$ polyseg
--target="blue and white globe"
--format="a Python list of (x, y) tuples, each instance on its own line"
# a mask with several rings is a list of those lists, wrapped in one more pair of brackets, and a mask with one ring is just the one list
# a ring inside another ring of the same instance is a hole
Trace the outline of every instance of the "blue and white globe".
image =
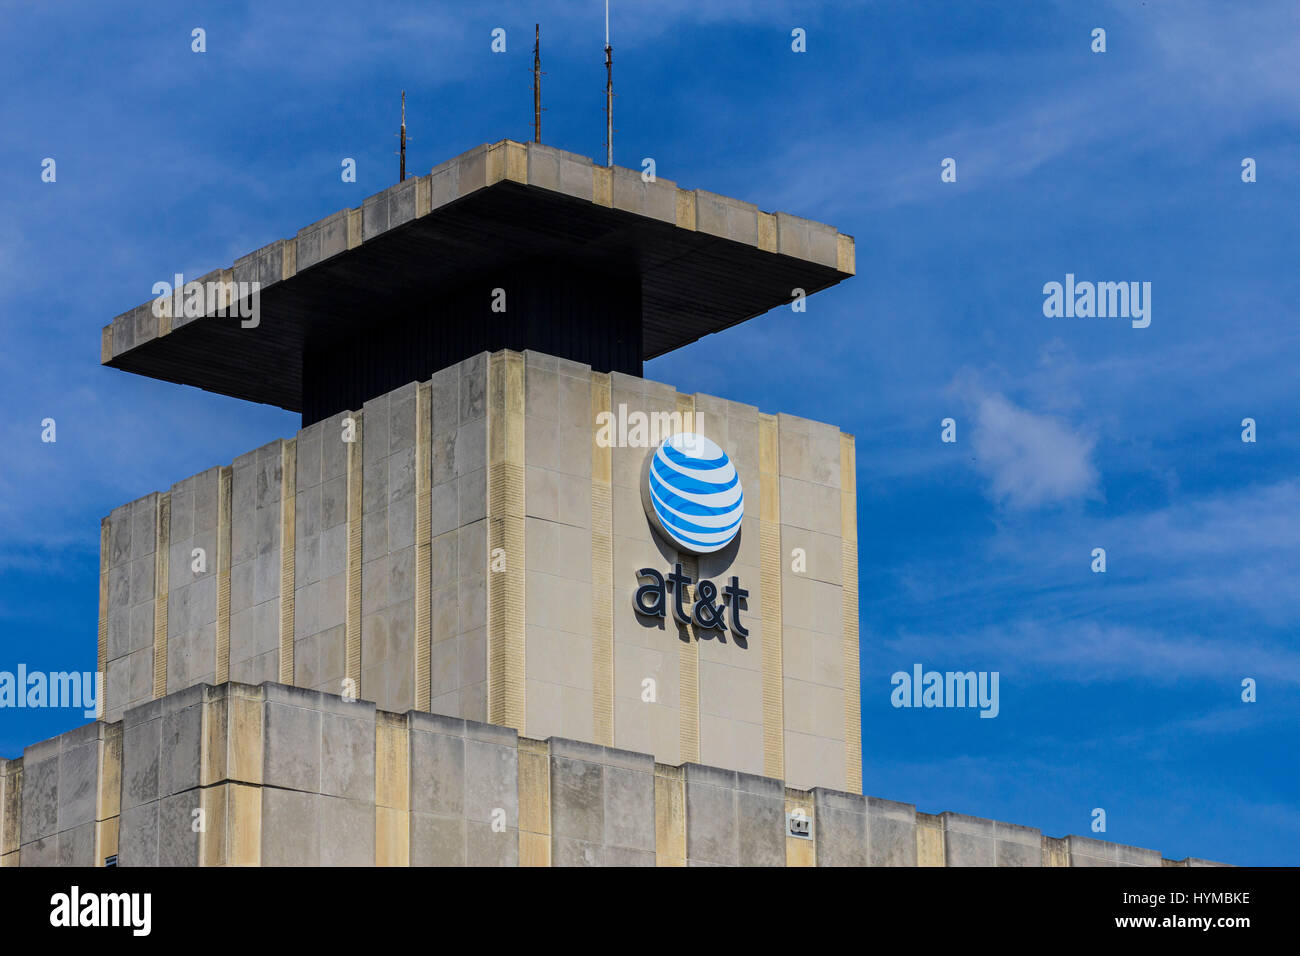
[(660, 533), (681, 548), (699, 554), (715, 552), (727, 546), (738, 534), (743, 516), (743, 490), (737, 473), (727, 454), (710, 439), (696, 433), (677, 433), (666, 439), (651, 457), (647, 480), (647, 513)]

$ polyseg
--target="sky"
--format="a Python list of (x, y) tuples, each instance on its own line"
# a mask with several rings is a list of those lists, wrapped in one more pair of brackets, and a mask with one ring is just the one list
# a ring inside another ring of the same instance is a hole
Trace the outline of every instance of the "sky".
[[(1300, 196), (1300, 7), (1291, 0), (1188, 2), (613, 2), (617, 164), (637, 168), (650, 156), (660, 177), (832, 224), (856, 239), (857, 276), (809, 299), (802, 315), (783, 307), (646, 364), (646, 378), (840, 426), (856, 436), (864, 791), (932, 812), (947, 810), (1235, 864), (1300, 864), (1300, 415), (1298, 411)], [(99, 367), (100, 329), (178, 271), (196, 277), (394, 183), (400, 90), (407, 90), (408, 168), (419, 173), (482, 142), (530, 138), (532, 25), (542, 23), (544, 143), (596, 158), (603, 153), (603, 6), (598, 2), (0, 3), (0, 178), (0, 670), (95, 670), (99, 520), (113, 508), (299, 429), (298, 415)], [(891, 706), (892, 673), (927, 669), (999, 672), (1000, 713)], [(1150, 323), (1044, 315), (1044, 284), (1077, 280), (1151, 283)], [(0, 757), (85, 722), (79, 710), (0, 710)], [(341, 182), (342, 158), (357, 159), (357, 183)], [(507, 30), (506, 53), (490, 52), (495, 27)], [(206, 30), (206, 53), (191, 51), (193, 28)], [(44, 158), (56, 159), (56, 182), (41, 181)], [(791, 50), (793, 29), (806, 30), (806, 53)], [(56, 442), (41, 441), (44, 418), (56, 420)], [(1092, 572), (1094, 548), (1106, 549), (1106, 572)], [(1256, 442), (1242, 442), (1243, 418), (1256, 421)], [(956, 442), (941, 441), (943, 419), (955, 420)], [(1093, 52), (1093, 29), (1106, 30), (1106, 52)], [(1106, 810), (1106, 832), (1092, 832), (1095, 808)], [(1256, 182), (1242, 182), (1244, 158), (1254, 159)]]

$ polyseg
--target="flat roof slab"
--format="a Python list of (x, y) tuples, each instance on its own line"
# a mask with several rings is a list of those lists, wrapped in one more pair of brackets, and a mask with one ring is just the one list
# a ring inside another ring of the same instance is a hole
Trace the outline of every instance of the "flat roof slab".
[(361, 337), (380, 323), (416, 314), (429, 298), (532, 262), (556, 262), (562, 268), (638, 274), (642, 283), (642, 359), (653, 358), (789, 302), (795, 287), (810, 295), (855, 274), (854, 240), (833, 227), (701, 190), (685, 190), (668, 180), (644, 182), (638, 170), (596, 165), (588, 158), (538, 144), (506, 140), (472, 150), (307, 227), (193, 281), (204, 283), (260, 283), (258, 325), (245, 329), (238, 318), (213, 313), (185, 317), (181, 295), (150, 301), (115, 318), (103, 331), (101, 362), (112, 367), (300, 412), (304, 351)]

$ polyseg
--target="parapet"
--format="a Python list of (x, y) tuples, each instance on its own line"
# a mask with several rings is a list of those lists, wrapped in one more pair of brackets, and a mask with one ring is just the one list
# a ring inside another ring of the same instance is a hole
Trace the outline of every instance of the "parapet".
[(373, 703), (271, 683), (254, 686), (232, 682), (190, 688), (130, 709), (118, 723), (95, 722), (27, 748), (22, 759), (0, 760), (0, 865), (47, 866), (315, 866), (319, 865), (388, 866), (1213, 866), (1203, 859), (1165, 860), (1155, 851), (1079, 837), (1048, 838), (1037, 829), (952, 813), (928, 815), (907, 804), (827, 789), (796, 790), (776, 779), (691, 763), (669, 767), (642, 753), (559, 738), (531, 739), (497, 725), (415, 711), (399, 714), (378, 710)]

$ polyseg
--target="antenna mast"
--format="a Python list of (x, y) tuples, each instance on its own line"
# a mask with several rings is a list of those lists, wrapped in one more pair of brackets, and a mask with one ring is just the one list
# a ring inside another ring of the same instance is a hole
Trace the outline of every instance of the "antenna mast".
[(401, 114), (400, 139), (400, 153), (399, 182), (406, 178), (406, 134), (405, 111), (405, 91), (403, 90), (401, 96)]
[(609, 0), (606, 0), (605, 9), (605, 63), (607, 71), (606, 98), (605, 112), (607, 121), (606, 127), (607, 166), (613, 166), (613, 135), (614, 129), (612, 123), (613, 97), (612, 72), (612, 47), (609, 41)]
[(533, 85), (535, 118), (534, 123), (534, 142), (540, 143), (541, 115), (542, 110), (541, 103), (541, 79), (542, 73), (540, 69), (540, 26), (536, 23), (535, 30), (534, 65), (533, 70), (534, 81)]

